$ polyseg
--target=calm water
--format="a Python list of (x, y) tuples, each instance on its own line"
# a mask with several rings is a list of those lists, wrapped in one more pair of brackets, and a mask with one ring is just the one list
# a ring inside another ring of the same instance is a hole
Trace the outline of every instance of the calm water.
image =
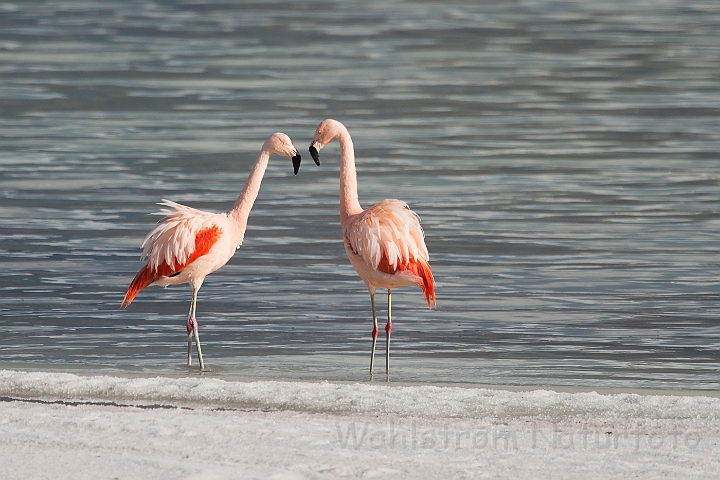
[(287, 159), (275, 157), (268, 170), (243, 245), (228, 265), (208, 278), (200, 293), (198, 315), (207, 363), (219, 377), (367, 380), (371, 323), (369, 296), (344, 255), (338, 220), (338, 144), (327, 146), (319, 169), (306, 152), (317, 123), (330, 116), (346, 123), (356, 146), (361, 204), (368, 206), (389, 196), (405, 200), (421, 216), (437, 284), (438, 310), (428, 311), (417, 288), (394, 291), (394, 380), (401, 382), (554, 385), (606, 388), (719, 389), (720, 376), (720, 4), (708, 1), (584, 2), (256, 2), (69, 2), (0, 2), (0, 367), (183, 375), (189, 286), (145, 289), (127, 311), (118, 309), (128, 284), (139, 267), (140, 243), (158, 218), (149, 216), (162, 197), (213, 211), (224, 211), (233, 203), (265, 138), (277, 130), (289, 134), (306, 158), (296, 178)]

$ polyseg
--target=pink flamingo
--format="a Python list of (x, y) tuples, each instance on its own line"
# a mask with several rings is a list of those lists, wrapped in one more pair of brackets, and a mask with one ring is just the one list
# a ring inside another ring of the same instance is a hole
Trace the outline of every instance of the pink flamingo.
[(319, 151), (332, 140), (338, 139), (341, 151), (340, 182), (340, 216), (347, 256), (360, 277), (365, 283), (370, 294), (373, 318), (372, 345), (370, 371), (372, 378), (378, 327), (375, 303), (376, 288), (386, 288), (388, 292), (388, 318), (386, 326), (386, 375), (389, 375), (390, 334), (392, 329), (391, 306), (391, 289), (407, 286), (420, 286), (429, 307), (436, 306), (433, 275), (429, 263), (429, 256), (424, 240), (424, 234), (417, 215), (411, 211), (406, 203), (395, 199), (386, 199), (365, 210), (359, 205), (353, 143), (349, 133), (344, 124), (328, 118), (319, 124), (309, 148), (314, 161), (319, 165)]
[(204, 365), (198, 331), (198, 324), (195, 317), (197, 296), (206, 276), (225, 265), (242, 243), (250, 211), (258, 195), (262, 179), (272, 153), (292, 158), (295, 175), (299, 169), (301, 158), (288, 136), (282, 133), (275, 133), (266, 140), (245, 184), (243, 189), (233, 207), (228, 211), (220, 214), (202, 211), (164, 199), (160, 204), (169, 207), (156, 213), (168, 217), (148, 234), (142, 244), (144, 249), (141, 258), (148, 260), (133, 279), (121, 304), (121, 308), (129, 306), (137, 294), (149, 285), (165, 286), (175, 284), (189, 283), (192, 289), (192, 299), (186, 327), (188, 334), (188, 366), (192, 365), (192, 341), (194, 337), (197, 348), (200, 369), (204, 370)]

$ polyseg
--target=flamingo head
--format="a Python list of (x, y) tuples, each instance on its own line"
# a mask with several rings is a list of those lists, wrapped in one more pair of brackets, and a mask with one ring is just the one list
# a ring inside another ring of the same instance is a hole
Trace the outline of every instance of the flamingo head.
[(313, 140), (310, 145), (309, 150), (313, 159), (318, 166), (320, 165), (319, 152), (324, 146), (341, 135), (343, 130), (346, 130), (344, 126), (338, 121), (331, 119), (325, 119), (317, 128)]
[(295, 176), (298, 173), (301, 161), (301, 157), (296, 147), (292, 143), (291, 139), (285, 133), (277, 132), (268, 138), (262, 148), (271, 154), (275, 154), (291, 158), (293, 165)]

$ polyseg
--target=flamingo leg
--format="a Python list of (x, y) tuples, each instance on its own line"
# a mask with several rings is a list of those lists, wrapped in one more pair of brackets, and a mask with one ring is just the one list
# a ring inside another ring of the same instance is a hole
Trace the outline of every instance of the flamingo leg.
[(371, 304), (372, 308), (373, 320), (374, 325), (372, 333), (372, 348), (371, 353), (370, 374), (372, 380), (373, 374), (374, 362), (374, 358), (376, 346), (376, 342), (379, 330), (378, 327), (376, 311), (375, 302), (375, 298), (374, 293), (371, 293)]
[(204, 369), (204, 365), (200, 342), (199, 337), (198, 330), (197, 327), (194, 331), (194, 335), (197, 346), (198, 356), (200, 366), (200, 370), (203, 371)]
[(187, 366), (190, 367), (192, 366), (192, 345), (193, 337), (192, 333), (188, 333), (188, 339), (187, 360)]
[(391, 289), (388, 289), (388, 319), (387, 323), (385, 327), (386, 335), (386, 375), (389, 380), (389, 373), (390, 351), (390, 338), (392, 329), (391, 308)]
[(196, 292), (193, 288), (193, 294), (190, 309), (186, 326), (188, 333), (187, 358), (187, 366), (190, 367), (192, 366), (192, 349), (193, 333), (194, 327), (197, 323), (195, 316), (194, 307), (195, 309)]
[(198, 289), (193, 288), (192, 300), (188, 320), (186, 326), (188, 333), (188, 366), (192, 366), (192, 341), (194, 336), (198, 352), (198, 358), (200, 366), (200, 370), (204, 370), (204, 365), (198, 331), (198, 323), (195, 317)]

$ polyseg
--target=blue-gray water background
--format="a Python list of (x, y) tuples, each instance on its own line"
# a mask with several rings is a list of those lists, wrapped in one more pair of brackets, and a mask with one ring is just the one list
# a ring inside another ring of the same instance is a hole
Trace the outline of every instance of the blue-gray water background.
[(546, 385), (604, 388), (718, 389), (720, 377), (720, 4), (713, 1), (473, 2), (335, 1), (321, 2), (121, 1), (86, 2), (70, 1), (0, 3), (0, 367), (183, 375), (190, 287), (148, 288), (125, 311), (118, 308), (129, 282), (140, 266), (140, 243), (155, 221), (162, 197), (218, 213), (232, 205), (265, 138), (277, 130), (289, 134), (305, 158), (296, 178), (287, 158), (272, 159), (242, 247), (226, 267), (210, 276), (200, 292), (198, 314), (206, 361), (217, 377), (366, 380), (369, 361), (371, 319), (368, 293), (344, 256), (338, 217), (338, 144), (322, 150), (323, 166), (314, 166), (306, 150), (318, 122), (332, 116), (347, 125), (355, 143), (361, 204), (368, 206), (387, 197), (404, 199), (421, 216), (437, 284), (438, 310), (428, 311), (417, 288), (394, 291), (393, 380), (405, 382)]

